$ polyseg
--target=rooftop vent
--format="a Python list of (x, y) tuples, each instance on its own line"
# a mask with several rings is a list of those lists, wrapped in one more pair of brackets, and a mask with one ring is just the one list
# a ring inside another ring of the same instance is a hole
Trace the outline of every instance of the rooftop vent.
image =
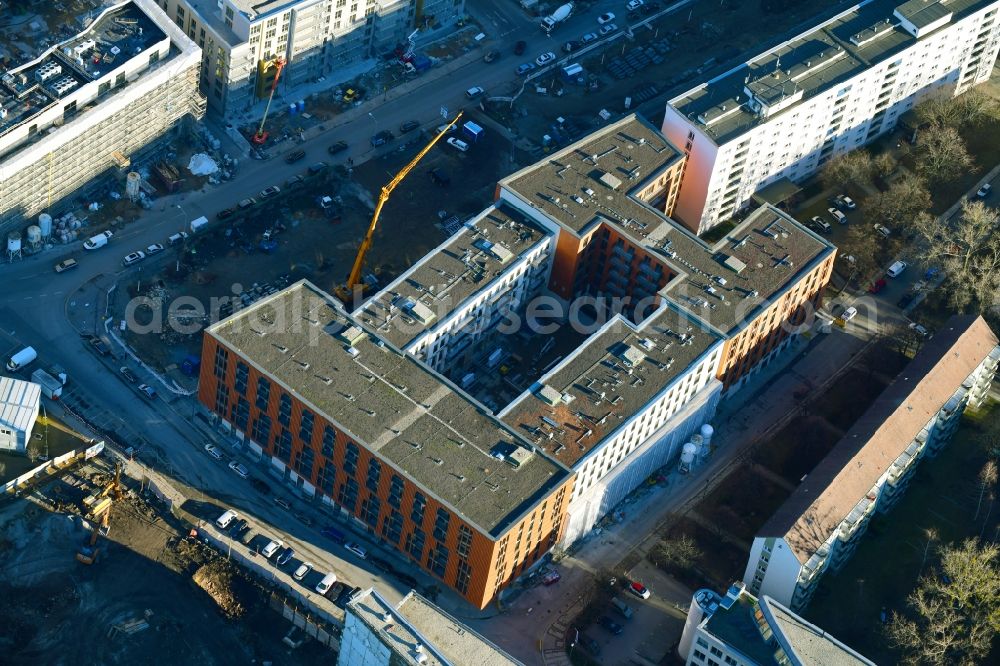
[(554, 406), (558, 404), (561, 400), (561, 396), (560, 392), (548, 385), (543, 385), (537, 392), (538, 398), (547, 404)]
[(742, 260), (730, 255), (725, 257), (722, 263), (725, 266), (738, 274), (739, 274), (748, 267)]
[(622, 181), (618, 178), (610, 173), (605, 172), (599, 177), (600, 182), (611, 189), (616, 190), (622, 185)]
[(358, 326), (352, 325), (339, 332), (336, 337), (348, 345), (352, 347), (363, 338), (364, 334), (363, 330)]
[(641, 351), (630, 345), (626, 345), (622, 344), (614, 354), (625, 366), (630, 368), (638, 366), (644, 360), (645, 356)]
[(513, 451), (506, 456), (506, 462), (512, 466), (518, 468), (530, 460), (534, 456), (533, 452), (523, 447), (516, 447)]

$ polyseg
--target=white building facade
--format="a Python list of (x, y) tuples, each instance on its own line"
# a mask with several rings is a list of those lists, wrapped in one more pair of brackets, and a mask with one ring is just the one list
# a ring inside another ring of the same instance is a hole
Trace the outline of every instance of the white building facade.
[(0, 377), (0, 452), (25, 453), (34, 425), (39, 413), (41, 396), (41, 387), (37, 384), (6, 377)]
[[(61, 199), (94, 181), (99, 175), (128, 167), (131, 159), (151, 151), (176, 128), (184, 117), (201, 118), (204, 114), (204, 99), (197, 90), (202, 51), (168, 20), (152, 0), (129, 0), (102, 11), (83, 32), (51, 47), (34, 60), (4, 74), (4, 89), (0, 91), (0, 106), (4, 107), (3, 117), (17, 112), (3, 100), (9, 90), (20, 99), (35, 99), (34, 106), (15, 123), (0, 123), (0, 232), (40, 213), (57, 209)], [(126, 53), (116, 45), (106, 45), (105, 31), (114, 30), (117, 20), (147, 22), (147, 30), (122, 39), (140, 50)], [(155, 29), (160, 39), (150, 38)]]
[(205, 50), (205, 58), (201, 85), (212, 113), (220, 118), (247, 111), (268, 91), (274, 74), (273, 61), (279, 57), (286, 62), (279, 86), (281, 93), (293, 94), (296, 86), (336, 75), (338, 71), (391, 52), (398, 43), (404, 43), (415, 28), (450, 22), (463, 14), (465, 0), (188, 0), (157, 0), (168, 14), (187, 35)]
[(750, 202), (755, 192), (783, 178), (798, 182), (814, 174), (833, 157), (860, 147), (895, 128), (901, 114), (931, 95), (958, 95), (989, 79), (1000, 45), (999, 0), (912, 0), (908, 2), (868, 0), (668, 102), (662, 132), (689, 155), (676, 206), (676, 216), (698, 234), (729, 218)]

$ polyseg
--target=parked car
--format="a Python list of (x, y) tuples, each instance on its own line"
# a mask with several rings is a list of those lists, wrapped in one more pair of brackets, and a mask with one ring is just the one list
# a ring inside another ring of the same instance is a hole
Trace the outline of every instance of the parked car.
[(585, 45), (597, 40), (599, 37), (597, 33), (593, 32), (585, 33), (581, 38), (581, 42)]
[(377, 556), (372, 556), (369, 560), (376, 569), (384, 573), (395, 573), (395, 569), (390, 562)]
[(270, 539), (268, 542), (260, 552), (266, 559), (269, 559), (277, 553), (285, 545), (279, 540)]
[(302, 513), (295, 513), (295, 518), (305, 525), (310, 527), (314, 524), (314, 520), (310, 517)]
[(227, 208), (218, 212), (216, 216), (217, 220), (225, 220), (229, 218), (236, 213), (236, 208)]
[(617, 25), (613, 23), (609, 23), (602, 26), (599, 31), (600, 35), (604, 36), (611, 33), (618, 29)]
[(582, 46), (581, 42), (572, 40), (565, 42), (562, 47), (563, 53), (570, 53), (577, 50)]
[(110, 354), (110, 350), (106, 344), (98, 336), (89, 336), (88, 342), (94, 350), (97, 353), (102, 356), (106, 356)]
[(868, 293), (875, 294), (879, 293), (885, 287), (887, 283), (884, 278), (878, 278), (868, 289)]
[(155, 389), (151, 386), (147, 384), (140, 384), (137, 388), (143, 396), (150, 400), (154, 399), (157, 395)]
[(908, 328), (914, 331), (914, 332), (922, 337), (926, 337), (929, 335), (929, 331), (921, 325), (915, 322), (910, 322)]
[(280, 192), (280, 188), (277, 186), (269, 186), (261, 191), (259, 194), (262, 199), (265, 199), (276, 195)]
[(896, 278), (904, 272), (908, 265), (905, 261), (899, 260), (891, 265), (887, 270), (886, 275), (891, 278)]
[(401, 582), (412, 589), (416, 589), (419, 583), (415, 577), (411, 575), (404, 573), (397, 572), (393, 575)]
[(394, 138), (394, 135), (388, 130), (382, 130), (371, 137), (370, 140), (372, 147), (378, 147), (386, 144)]
[(240, 210), (245, 210), (257, 204), (256, 199), (249, 197), (242, 200), (237, 204)]
[(345, 543), (346, 539), (345, 534), (335, 527), (329, 526), (321, 530), (322, 535), (340, 544)]
[(556, 56), (554, 52), (547, 52), (538, 56), (535, 61), (535, 64), (540, 67), (545, 65), (555, 60)]
[(984, 199), (989, 196), (992, 188), (990, 183), (986, 183), (976, 191), (976, 197), (980, 199)]
[(336, 575), (332, 572), (328, 572), (316, 586), (315, 591), (322, 595), (326, 595), (331, 592), (331, 590), (337, 581)]
[(55, 272), (60, 273), (73, 269), (78, 267), (78, 263), (75, 259), (69, 258), (55, 264), (54, 268)]
[(629, 591), (634, 595), (644, 600), (649, 598), (651, 594), (648, 588), (643, 585), (640, 581), (632, 581), (629, 587)]
[(917, 295), (911, 292), (907, 292), (898, 300), (897, 305), (900, 309), (905, 309), (912, 303), (916, 296)]
[(306, 154), (304, 150), (298, 149), (292, 151), (285, 156), (286, 163), (291, 164), (299, 161), (304, 158)]
[(595, 656), (601, 656), (601, 648), (598, 642), (587, 634), (581, 634), (579, 641), (583, 648)]
[(297, 568), (293, 574), (293, 578), (298, 581), (302, 581), (309, 573), (314, 567), (312, 563), (304, 562)]
[(367, 558), (367, 553), (365, 549), (359, 545), (355, 543), (351, 542), (344, 543), (344, 548), (358, 557), (363, 560)]
[(635, 11), (641, 8), (644, 4), (643, 0), (629, 0), (626, 6), (627, 10), (631, 12)]
[(187, 232), (182, 231), (171, 235), (168, 238), (168, 244), (172, 246), (187, 240), (189, 236)]
[(246, 519), (240, 518), (234, 523), (230, 529), (229, 533), (232, 538), (239, 538), (243, 533), (243, 532), (249, 528), (249, 524)]
[(332, 155), (342, 152), (348, 148), (348, 144), (344, 141), (341, 140), (336, 142), (328, 147), (328, 153)]
[(597, 22), (601, 25), (607, 24), (611, 22), (615, 19), (615, 14), (608, 12), (601, 15), (597, 18)]
[(516, 72), (517, 76), (525, 76), (535, 69), (534, 63), (523, 63), (517, 67)]
[(843, 210), (853, 210), (857, 207), (856, 203), (848, 196), (842, 194), (835, 197), (833, 201), (835, 206)]
[(151, 244), (145, 249), (145, 253), (147, 257), (152, 256), (164, 251), (165, 247), (161, 244)]
[(840, 224), (847, 224), (848, 220), (845, 214), (836, 208), (832, 207), (826, 209), (828, 213), (834, 221)]
[(857, 308), (852, 306), (844, 310), (840, 317), (845, 323), (849, 322), (857, 316), (858, 312)]
[(818, 216), (813, 216), (807, 225), (811, 227), (816, 231), (824, 233), (832, 233), (832, 226), (827, 222)]
[(410, 120), (412, 121), (407, 121), (401, 124), (399, 128), (400, 133), (407, 133), (412, 131), (418, 129), (420, 125), (418, 121)]
[(885, 238), (889, 238), (891, 234), (891, 230), (883, 225), (879, 224), (874, 224), (874, 230), (879, 234)]
[(446, 123), (441, 125), (436, 128), (436, 133), (439, 134), (445, 131), (447, 134), (451, 134), (457, 131), (457, 125), (450, 125)]
[(314, 175), (319, 173), (327, 168), (327, 164), (324, 162), (318, 162), (311, 165), (308, 169), (309, 175)]
[(204, 445), (205, 451), (213, 458), (220, 461), (223, 457), (221, 450), (216, 446), (209, 443)]
[(278, 556), (276, 562), (278, 566), (283, 566), (287, 564), (292, 558), (294, 554), (294, 551), (292, 547), (286, 546), (281, 552)]
[(137, 263), (145, 258), (145, 253), (141, 251), (136, 251), (128, 254), (123, 258), (122, 263), (125, 267), (131, 266)]
[(465, 142), (459, 139), (450, 136), (447, 140), (447, 144), (462, 152), (467, 152), (470, 146)]
[(558, 582), (562, 578), (558, 571), (554, 570), (550, 570), (543, 575), (541, 579), (542, 584), (546, 586), (552, 585)]
[(128, 367), (122, 366), (119, 370), (120, 374), (131, 384), (135, 384), (138, 382), (138, 378), (136, 376)]
[(501, 54), (499, 50), (490, 50), (485, 54), (483, 59), (485, 63), (491, 63), (498, 59)]
[(285, 499), (277, 496), (274, 500), (275, 504), (282, 508), (286, 510), (291, 510), (291, 504)]
[(465, 93), (468, 99), (475, 99), (485, 94), (485, 89), (480, 86), (475, 86), (468, 89)]
[(294, 187), (300, 185), (305, 181), (302, 175), (294, 175), (285, 182), (285, 187), (288, 188)]
[(229, 463), (228, 467), (235, 473), (244, 479), (248, 478), (248, 470), (242, 464), (234, 460)]
[(607, 616), (602, 616), (598, 619), (598, 623), (605, 629), (614, 635), (619, 635), (623, 633), (624, 629), (622, 625), (616, 622)]
[(526, 41), (521, 40), (516, 42), (514, 48), (514, 55), (523, 55), (526, 49), (527, 45)]

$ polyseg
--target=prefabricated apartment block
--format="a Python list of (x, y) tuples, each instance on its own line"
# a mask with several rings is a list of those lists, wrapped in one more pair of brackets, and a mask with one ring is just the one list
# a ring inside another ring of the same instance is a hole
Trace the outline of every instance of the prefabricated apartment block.
[(964, 315), (951, 318), (929, 341), (759, 531), (753, 542), (743, 581), (753, 594), (770, 596), (793, 609), (802, 609), (810, 600), (823, 573), (839, 569), (854, 552), (874, 513), (887, 511), (900, 499), (920, 460), (935, 456), (951, 438), (966, 408), (978, 408), (987, 397), (1000, 357), (997, 337), (981, 317)]
[(668, 101), (662, 132), (688, 155), (676, 211), (679, 220), (699, 234), (734, 215), (762, 188), (784, 179), (798, 182), (814, 174), (832, 157), (851, 151), (892, 130), (903, 113), (932, 94), (957, 95), (988, 79), (1000, 48), (999, 0), (868, 0), (848, 9), (735, 68)]
[(104, 174), (127, 170), (132, 158), (159, 145), (186, 115), (197, 119), (204, 115), (204, 99), (197, 90), (201, 50), (168, 20), (152, 0), (130, 0), (103, 10), (77, 35), (53, 45), (32, 61), (0, 74), (0, 232), (10, 230), (31, 217), (59, 207), (59, 201)]
[(281, 93), (294, 94), (295, 86), (337, 76), (338, 72), (393, 51), (398, 44), (406, 44), (408, 36), (416, 29), (450, 21), (464, 15), (464, 0), (157, 0), (169, 16), (204, 52), (201, 86), (212, 114), (224, 119), (246, 111), (268, 94), (276, 71), (275, 62), (280, 57), (286, 64), (279, 83)]

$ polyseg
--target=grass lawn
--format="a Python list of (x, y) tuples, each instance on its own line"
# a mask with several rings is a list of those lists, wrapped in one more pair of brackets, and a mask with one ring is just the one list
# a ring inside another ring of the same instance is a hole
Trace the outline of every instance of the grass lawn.
[[(936, 529), (941, 543), (953, 543), (982, 532), (991, 540), (1000, 528), (1000, 506), (993, 507), (988, 522), (983, 525), (988, 503), (986, 499), (978, 521), (973, 522), (979, 496), (975, 479), (1000, 436), (1000, 410), (995, 406), (990, 410), (966, 417), (953, 440), (936, 459), (923, 459), (905, 495), (890, 513), (875, 517), (853, 557), (842, 570), (821, 580), (817, 594), (804, 616), (877, 663), (896, 663), (899, 657), (888, 648), (881, 634), (880, 612), (883, 607), (890, 611), (904, 608), (906, 597), (917, 583), (926, 542), (925, 530)], [(933, 547), (924, 570), (928, 572), (935, 563)]]
[(811, 416), (795, 422), (783, 429), (767, 442), (758, 446), (754, 454), (754, 461), (781, 476), (793, 484), (798, 484), (803, 475), (809, 473), (840, 439), (840, 434), (821, 418)]
[(704, 587), (716, 590), (724, 590), (735, 580), (742, 578), (749, 553), (731, 542), (720, 538), (710, 530), (687, 518), (681, 518), (666, 531), (666, 537), (672, 539), (685, 535), (693, 539), (703, 554), (694, 568), (681, 571), (668, 571), (672, 576), (691, 589), (698, 589)]
[(698, 504), (697, 511), (706, 518), (738, 538), (751, 542), (759, 529), (772, 515), (791, 493), (786, 489), (750, 469), (746, 469), (741, 474), (733, 474), (707, 497)]

